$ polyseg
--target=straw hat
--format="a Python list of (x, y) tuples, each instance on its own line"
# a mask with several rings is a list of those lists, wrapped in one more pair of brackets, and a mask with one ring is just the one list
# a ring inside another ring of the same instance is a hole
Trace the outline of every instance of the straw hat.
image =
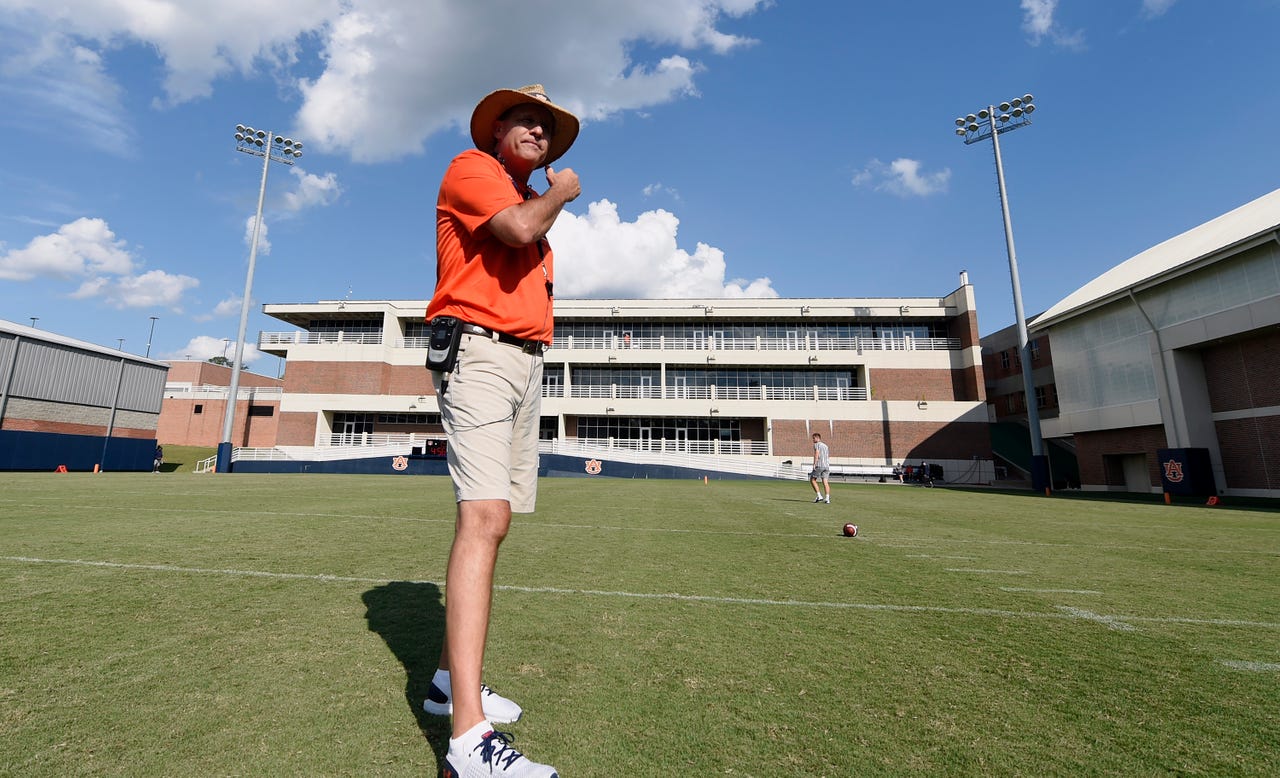
[(575, 141), (579, 131), (579, 119), (567, 110), (551, 102), (541, 84), (533, 84), (514, 89), (502, 89), (492, 92), (481, 100), (473, 112), (470, 125), (472, 139), (478, 149), (489, 153), (493, 148), (494, 142), (492, 131), (493, 122), (512, 107), (527, 103), (542, 105), (550, 111), (554, 118), (555, 126), (550, 138), (547, 156), (542, 164), (549, 165), (565, 153)]

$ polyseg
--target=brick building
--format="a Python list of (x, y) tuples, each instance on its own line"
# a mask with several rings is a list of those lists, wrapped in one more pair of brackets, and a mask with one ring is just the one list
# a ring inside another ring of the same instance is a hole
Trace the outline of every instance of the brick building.
[(1181, 478), (1181, 466), (1168, 472), (1158, 450), (1196, 449), (1207, 453), (1216, 489), (1219, 494), (1280, 497), (1280, 298), (1280, 193), (1279, 189), (1138, 254), (1101, 275), (1049, 309), (1031, 324), (1032, 334), (1047, 335), (1052, 345), (1060, 413), (1042, 424), (1045, 437), (1074, 437), (1083, 488), (1148, 492), (1168, 488), (1161, 476), (1173, 472)]
[[(216, 446), (221, 442), (232, 368), (204, 361), (172, 361), (164, 391), (164, 399), (155, 436), (162, 445)], [(242, 370), (232, 434), (232, 445), (243, 447), (272, 447), (276, 444), (278, 416), (283, 383), (281, 379), (264, 376)]]
[[(834, 463), (852, 467), (924, 460), (944, 466), (947, 480), (988, 483), (993, 473), (973, 289), (963, 274), (959, 289), (937, 298), (863, 298), (556, 301), (555, 342), (546, 355), (542, 410), (543, 440), (641, 452), (684, 452), (777, 460), (807, 459), (812, 453), (811, 432), (820, 432), (830, 446)], [(422, 317), (427, 301), (324, 301), (311, 304), (265, 305), (264, 312), (297, 328), (293, 331), (260, 333), (260, 350), (288, 358), (274, 444), (278, 446), (329, 446), (423, 440), (442, 436), (438, 404), (424, 365), (427, 331)]]

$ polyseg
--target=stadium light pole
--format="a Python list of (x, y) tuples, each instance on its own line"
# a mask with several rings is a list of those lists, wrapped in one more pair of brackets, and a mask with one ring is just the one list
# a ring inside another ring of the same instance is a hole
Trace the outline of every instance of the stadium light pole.
[(39, 317), (29, 317), (31, 322), (31, 326), (33, 329), (36, 328), (36, 323), (39, 319)]
[(228, 399), (224, 415), (223, 434), (217, 450), (216, 472), (223, 473), (230, 471), (232, 447), (232, 434), (237, 401), (253, 278), (261, 226), (267, 179), (270, 162), (274, 161), (289, 165), (293, 165), (293, 160), (302, 156), (302, 143), (239, 123), (235, 129), (236, 151), (263, 157), (263, 168), (243, 297)]
[(1028, 126), (1031, 122), (1030, 116), (1036, 109), (1033, 95), (1026, 94), (955, 119), (955, 133), (968, 145), (990, 138), (992, 142), (1005, 235), (1016, 321), (1032, 454), (1031, 471), (1033, 489), (1049, 493), (1050, 484), (1048, 458), (1044, 453), (1038, 406), (1035, 396), (1027, 329), (1023, 307), (1019, 275), (999, 141), (1000, 134)]
[(150, 330), (146, 348), (146, 357), (149, 358), (155, 327), (155, 323), (159, 317), (153, 315), (148, 318), (151, 320)]

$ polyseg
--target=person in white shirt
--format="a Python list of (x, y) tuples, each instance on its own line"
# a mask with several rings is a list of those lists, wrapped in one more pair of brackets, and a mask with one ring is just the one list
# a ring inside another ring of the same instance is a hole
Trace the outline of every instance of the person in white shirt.
[[(830, 492), (829, 479), (830, 471), (828, 446), (822, 441), (820, 433), (813, 433), (812, 438), (814, 445), (814, 462), (810, 477), (811, 484), (815, 492), (815, 503), (824, 502), (830, 504)], [(825, 489), (825, 501), (823, 495), (823, 489)], [(821, 489), (818, 482), (822, 484)]]

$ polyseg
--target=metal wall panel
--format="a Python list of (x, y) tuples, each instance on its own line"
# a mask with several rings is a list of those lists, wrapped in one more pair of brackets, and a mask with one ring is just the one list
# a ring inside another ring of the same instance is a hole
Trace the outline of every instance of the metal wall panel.
[(130, 362), (126, 363), (118, 408), (122, 409), (156, 413), (160, 412), (167, 375), (166, 369), (151, 365)]
[(16, 342), (16, 336), (5, 333), (0, 333), (0, 390), (2, 390), (8, 380), (9, 369), (11, 363)]
[[(111, 408), (120, 378), (121, 359), (102, 354), (96, 354), (51, 343), (24, 340), (20, 344), (11, 394), (18, 397)], [(162, 367), (131, 362), (126, 357), (124, 379), (120, 386), (120, 397), (117, 408), (159, 413), (167, 371)]]

